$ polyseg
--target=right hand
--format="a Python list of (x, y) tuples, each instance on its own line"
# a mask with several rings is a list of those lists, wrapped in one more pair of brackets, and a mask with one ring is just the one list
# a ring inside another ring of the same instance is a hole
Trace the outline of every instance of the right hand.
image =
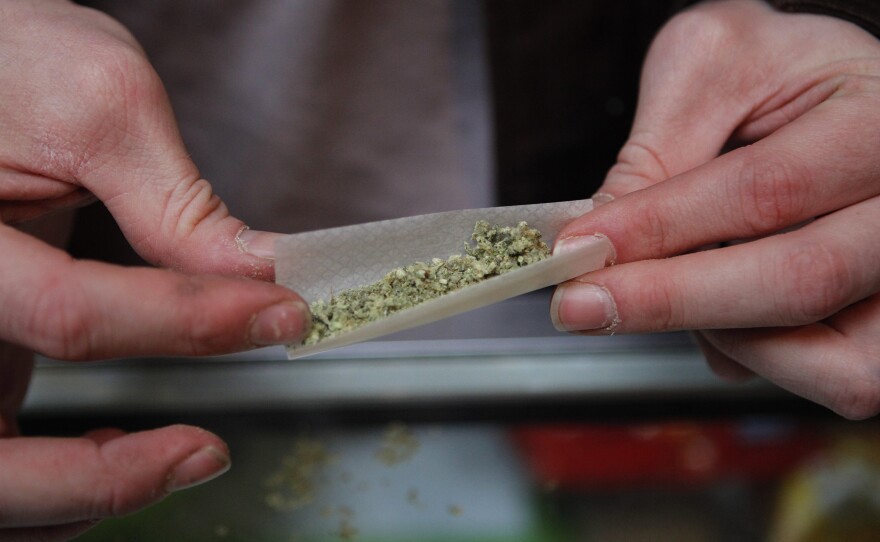
[(600, 190), (616, 199), (573, 221), (557, 238), (571, 242), (601, 234), (614, 245), (617, 265), (579, 277), (558, 289), (552, 305), (556, 324), (564, 330), (603, 334), (693, 330), (710, 366), (722, 376), (740, 380), (754, 373), (853, 420), (876, 416), (880, 408), (880, 194), (880, 40), (854, 24), (823, 15), (781, 13), (759, 0), (728, 0), (702, 3), (672, 19), (657, 36), (646, 59), (633, 131)]
[[(276, 234), (250, 231), (231, 214), (198, 172), (184, 147), (162, 85), (137, 43), (123, 27), (103, 14), (60, 0), (0, 0), (0, 255), (0, 344), (0, 384), (0, 540), (63, 540), (103, 518), (130, 512), (161, 499), (168, 491), (214, 476), (229, 465), (225, 446), (217, 437), (193, 428), (170, 428), (129, 435), (107, 430), (79, 439), (19, 438), (13, 421), (29, 380), (30, 350), (65, 361), (133, 356), (217, 354), (300, 340), (310, 321), (305, 303), (293, 292), (265, 281), (273, 279), (272, 245)], [(123, 268), (99, 262), (79, 261), (15, 227), (51, 212), (93, 198), (103, 201), (135, 249), (147, 260), (165, 269)]]

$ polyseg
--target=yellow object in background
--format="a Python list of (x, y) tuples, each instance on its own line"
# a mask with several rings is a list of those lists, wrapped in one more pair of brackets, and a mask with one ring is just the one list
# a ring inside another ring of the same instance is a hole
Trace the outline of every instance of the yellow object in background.
[(770, 542), (875, 542), (880, 539), (880, 437), (866, 433), (839, 437), (823, 452), (791, 475), (781, 486), (774, 520), (771, 530)]

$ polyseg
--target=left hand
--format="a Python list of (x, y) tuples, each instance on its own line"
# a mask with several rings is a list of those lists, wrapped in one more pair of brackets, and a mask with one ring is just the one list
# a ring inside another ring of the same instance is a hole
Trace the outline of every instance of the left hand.
[[(32, 350), (63, 361), (137, 356), (222, 354), (265, 345), (299, 341), (310, 322), (305, 301), (288, 289), (266, 282), (274, 276), (271, 248), (275, 234), (248, 230), (231, 214), (188, 156), (161, 81), (132, 35), (117, 22), (100, 13), (65, 0), (0, 0), (0, 433), (0, 541), (68, 540), (105, 518), (128, 514), (163, 499), (168, 494), (225, 473), (230, 464), (228, 448), (219, 437), (199, 428), (176, 426), (130, 434), (114, 429), (95, 430), (79, 438), (20, 438), (13, 421), (28, 384)], [(126, 267), (75, 259), (21, 229), (92, 196), (102, 201), (138, 254), (162, 269)]]
[(757, 373), (793, 392), (824, 405), (849, 418), (864, 418), (880, 413), (880, 213), (880, 41), (854, 24), (825, 16), (780, 13), (758, 0), (728, 0), (704, 3), (673, 18), (658, 35), (645, 62), (637, 114), (630, 137), (599, 191), (616, 199), (569, 224), (556, 239), (571, 242), (584, 236), (604, 235), (614, 247), (617, 265), (583, 276), (558, 288), (550, 312), (559, 329), (598, 333), (633, 333), (693, 329), (711, 367), (721, 374), (735, 379)]
[[(0, 341), (0, 466), (0, 530), (0, 540), (11, 542), (69, 540), (90, 529), (105, 517), (128, 514), (164, 498), (168, 493), (210, 480), (225, 472), (230, 466), (229, 452), (225, 443), (215, 435), (195, 427), (176, 426), (131, 434), (115, 429), (93, 430), (78, 438), (43, 438), (21, 437), (15, 419), (27, 392), (33, 365), (33, 353), (25, 348)], [(30, 234), (54, 245), (64, 244), (70, 216), (54, 214), (21, 226)]]

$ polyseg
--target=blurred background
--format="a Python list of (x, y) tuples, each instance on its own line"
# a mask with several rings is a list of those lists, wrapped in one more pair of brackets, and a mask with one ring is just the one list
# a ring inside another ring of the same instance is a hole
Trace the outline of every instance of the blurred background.
[[(737, 385), (722, 383), (709, 372), (687, 334), (574, 338), (554, 331), (547, 316), (550, 291), (542, 291), (389, 338), (290, 362), (279, 348), (208, 359), (138, 359), (71, 365), (41, 359), (22, 418), (25, 433), (67, 435), (106, 425), (133, 430), (175, 423), (194, 423), (217, 433), (230, 444), (234, 468), (216, 481), (178, 494), (135, 516), (103, 523), (81, 540), (115, 542), (172, 540), (287, 541), (758, 541), (785, 542), (880, 540), (880, 443), (875, 422), (851, 423), (760, 380)], [(624, 141), (634, 114), (641, 62), (653, 35), (677, 8), (674, 2), (630, 1), (304, 0), (196, 1), (89, 2), (122, 21), (136, 35), (163, 79), (194, 160), (235, 214), (257, 229), (292, 232), (449, 209), (587, 198), (595, 191)], [(74, 256), (142, 266), (102, 206), (81, 210), (70, 245)]]
[(231, 446), (233, 468), (207, 485), (175, 494), (158, 505), (127, 518), (105, 521), (81, 540), (116, 542), (173, 540), (296, 541), (572, 541), (630, 542), (649, 541), (869, 541), (880, 533), (880, 444), (876, 422), (846, 422), (825, 410), (758, 380), (736, 385), (721, 383), (706, 367), (686, 334), (619, 337), (570, 337), (558, 335), (545, 320), (548, 292), (538, 292), (389, 338), (288, 362), (280, 348), (210, 359), (149, 359), (101, 362), (87, 367), (44, 360), (38, 369), (22, 423), (28, 433), (73, 435), (101, 425), (135, 430), (175, 423), (197, 424), (221, 435)]

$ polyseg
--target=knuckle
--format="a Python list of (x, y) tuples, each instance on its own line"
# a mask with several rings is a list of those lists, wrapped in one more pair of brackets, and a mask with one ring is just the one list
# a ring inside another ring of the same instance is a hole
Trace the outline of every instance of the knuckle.
[(698, 42), (715, 41), (724, 36), (729, 30), (729, 23), (723, 18), (716, 16), (713, 12), (702, 10), (687, 10), (678, 14), (667, 23), (667, 27), (674, 35), (689, 36), (694, 40)]
[(650, 134), (643, 132), (638, 132), (631, 135), (618, 154), (616, 163), (612, 168), (609, 176), (614, 178), (629, 179), (629, 185), (624, 193), (633, 191), (666, 179), (669, 175), (660, 152), (647, 142), (653, 138)]
[(656, 41), (665, 48), (671, 47), (675, 50), (683, 50), (677, 57), (693, 64), (680, 66), (683, 70), (705, 71), (707, 61), (711, 67), (717, 65), (719, 58), (724, 58), (716, 54), (720, 50), (741, 39), (743, 32), (740, 23), (712, 9), (692, 9), (681, 12), (669, 20)]
[(194, 277), (183, 275), (179, 278), (176, 288), (176, 294), (181, 301), (180, 310), (185, 312), (178, 315), (178, 321), (186, 323), (178, 328), (178, 342), (183, 353), (194, 356), (215, 353), (244, 345), (246, 336), (243, 331), (237, 334), (234, 329), (236, 322), (231, 322), (227, 325), (219, 325), (214, 312), (205, 309), (205, 296), (210, 295), (211, 286), (205, 282), (214, 279), (202, 277)]
[(780, 255), (780, 260), (773, 283), (785, 285), (779, 290), (781, 295), (777, 298), (778, 313), (785, 325), (801, 325), (819, 321), (836, 312), (849, 303), (855, 281), (847, 259), (842, 250), (829, 244), (813, 240), (804, 240)]
[(77, 55), (78, 60), (62, 67), (66, 96), (72, 101), (65, 106), (42, 112), (42, 130), (34, 140), (34, 152), (46, 173), (61, 176), (68, 179), (80, 179), (86, 177), (91, 169), (100, 165), (99, 157), (109, 150), (116, 148), (140, 129), (138, 125), (146, 118), (142, 113), (149, 105), (157, 103), (165, 93), (161, 82), (144, 55), (136, 48), (119, 40), (97, 39), (87, 51), (80, 51)]
[(98, 101), (103, 106), (116, 106), (123, 107), (154, 93), (162, 88), (158, 77), (142, 52), (129, 44), (116, 40), (102, 40), (99, 44), (90, 49), (91, 54), (87, 55), (73, 67), (73, 82), (81, 96)]
[(34, 349), (50, 358), (75, 361), (88, 359), (92, 353), (92, 323), (87, 313), (88, 301), (81, 290), (65, 283), (60, 278), (49, 282), (42, 294), (36, 295), (33, 302), (29, 307), (30, 313), (25, 319), (25, 335), (32, 338)]
[(875, 373), (869, 376), (861, 374), (848, 375), (837, 391), (832, 394), (827, 406), (845, 418), (852, 420), (861, 420), (873, 417), (880, 413), (880, 374)]
[(639, 319), (644, 322), (643, 326), (645, 330), (656, 331), (670, 331), (683, 329), (685, 325), (686, 311), (681, 298), (672, 293), (679, 291), (667, 274), (659, 273), (651, 276), (640, 285), (638, 298), (633, 307), (638, 307)]
[(639, 205), (636, 211), (635, 220), (631, 223), (635, 231), (634, 237), (642, 244), (647, 257), (659, 257), (671, 255), (669, 251), (674, 248), (670, 237), (671, 233), (667, 222), (670, 218), (670, 214), (664, 205), (657, 202), (647, 201)]
[(163, 226), (169, 235), (178, 239), (184, 239), (190, 236), (202, 224), (211, 217), (221, 218), (227, 214), (226, 208), (223, 202), (215, 193), (210, 183), (204, 179), (197, 179), (190, 182), (185, 181), (177, 184), (168, 200), (163, 221)]
[(796, 160), (789, 160), (779, 155), (772, 157), (761, 156), (753, 151), (740, 154), (740, 162), (734, 170), (736, 172), (727, 187), (732, 193), (728, 199), (736, 203), (734, 223), (739, 222), (738, 233), (746, 237), (752, 237), (774, 232), (805, 219), (806, 205), (809, 198), (809, 171), (795, 165)]
[(119, 470), (131, 468), (126, 465), (121, 465), (116, 461), (105, 459), (103, 452), (99, 450), (98, 453), (101, 458), (101, 472), (96, 473), (88, 503), (88, 508), (86, 512), (90, 518), (109, 518), (126, 516), (142, 509), (155, 501), (165, 496), (161, 489), (152, 487), (145, 492), (131, 486), (127, 486), (125, 482), (125, 474), (121, 474)]

